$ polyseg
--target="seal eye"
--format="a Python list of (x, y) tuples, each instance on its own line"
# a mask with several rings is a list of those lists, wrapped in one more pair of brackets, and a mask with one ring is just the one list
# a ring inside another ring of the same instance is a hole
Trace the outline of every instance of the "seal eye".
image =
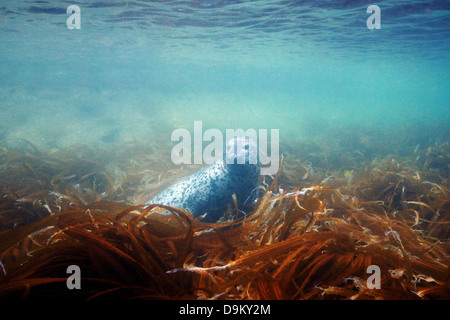
[(253, 139), (247, 136), (236, 136), (229, 140), (226, 145), (226, 149), (224, 155), (224, 160), (227, 165), (240, 164), (250, 164), (259, 165), (258, 153), (258, 149), (256, 144)]

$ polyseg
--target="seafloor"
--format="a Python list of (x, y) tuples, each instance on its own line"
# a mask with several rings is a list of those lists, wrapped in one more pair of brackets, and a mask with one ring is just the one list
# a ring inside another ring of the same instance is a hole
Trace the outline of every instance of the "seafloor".
[[(88, 299), (340, 299), (450, 299), (449, 238), (450, 231), (449, 172), (450, 148), (448, 140), (423, 128), (417, 128), (385, 132), (354, 128), (330, 132), (316, 141), (305, 139), (282, 141), (280, 145), (283, 161), (278, 175), (261, 179), (261, 195), (252, 214), (239, 214), (236, 220), (209, 224), (193, 218), (189, 213), (173, 208), (172, 216), (159, 215), (153, 206), (142, 206), (150, 196), (177, 179), (197, 170), (196, 166), (176, 166), (170, 162), (170, 144), (133, 141), (119, 145), (106, 145), (96, 148), (80, 145), (56, 149), (38, 147), (30, 141), (18, 139), (0, 144), (0, 298), (19, 299), (75, 298)], [(67, 267), (75, 264), (81, 268), (82, 290), (67, 290)], [(380, 268), (380, 287), (372, 288), (368, 267), (374, 265)], [(239, 210), (231, 205), (229, 216)]]

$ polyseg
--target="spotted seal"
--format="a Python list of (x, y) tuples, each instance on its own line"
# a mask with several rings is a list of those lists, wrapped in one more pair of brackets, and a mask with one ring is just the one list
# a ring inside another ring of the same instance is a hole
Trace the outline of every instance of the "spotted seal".
[(188, 211), (195, 217), (206, 215), (201, 221), (208, 222), (215, 222), (221, 218), (229, 205), (233, 205), (233, 194), (235, 194), (239, 209), (247, 213), (251, 210), (255, 200), (255, 196), (258, 184), (260, 172), (260, 163), (258, 157), (258, 150), (255, 142), (249, 138), (244, 136), (240, 137), (235, 137), (227, 142), (222, 158), (205, 168), (170, 186), (166, 189), (147, 202), (147, 204), (160, 204), (184, 209)]

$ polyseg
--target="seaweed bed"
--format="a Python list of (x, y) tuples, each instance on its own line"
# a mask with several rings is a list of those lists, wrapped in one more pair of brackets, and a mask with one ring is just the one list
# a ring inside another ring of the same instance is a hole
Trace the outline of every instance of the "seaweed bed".
[[(133, 143), (122, 147), (95, 149), (84, 146), (42, 151), (26, 140), (18, 140), (13, 143), (0, 145), (0, 183), (2, 194), (0, 201), (0, 298), (19, 299), (79, 298), (84, 299), (329, 299), (450, 299), (449, 259), (449, 191), (448, 176), (450, 149), (448, 142), (431, 144), (427, 147), (414, 147), (381, 157), (372, 155), (350, 143), (348, 148), (341, 146), (324, 148), (310, 142), (298, 142), (295, 146), (285, 145), (279, 146), (284, 152), (283, 162), (278, 175), (261, 181), (264, 191), (251, 215), (240, 214), (236, 219), (213, 224), (206, 223), (177, 208), (170, 208), (172, 215), (158, 215), (159, 207), (142, 205), (152, 194), (178, 178), (199, 169), (193, 166), (177, 167), (161, 155), (170, 155), (170, 146)], [(81, 268), (83, 290), (67, 290), (67, 266), (76, 264)], [(367, 288), (367, 267), (376, 264), (382, 272), (380, 289)], [(367, 142), (360, 136), (360, 144)]]

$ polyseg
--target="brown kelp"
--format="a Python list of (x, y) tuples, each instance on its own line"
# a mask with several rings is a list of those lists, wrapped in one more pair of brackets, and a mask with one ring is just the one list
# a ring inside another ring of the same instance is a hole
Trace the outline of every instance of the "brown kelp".
[(145, 200), (138, 197), (142, 196), (147, 197), (180, 176), (185, 175), (193, 170), (189, 168), (172, 168), (167, 165), (170, 159), (163, 158), (161, 154), (171, 154), (167, 146), (159, 146), (159, 152), (155, 152), (153, 144), (135, 144), (125, 145), (118, 149), (96, 149), (87, 146), (75, 145), (61, 149), (39, 150), (36, 146), (24, 139), (19, 139), (20, 143), (0, 144), (0, 187), (2, 191), (2, 196), (0, 200), (0, 231), (27, 224), (38, 220), (49, 215), (66, 210), (92, 207), (93, 203), (113, 201), (117, 204), (108, 204), (116, 207), (119, 203), (141, 203)]
[[(339, 147), (326, 151), (309, 143), (286, 154), (278, 176), (263, 180), (265, 190), (252, 213), (218, 223), (205, 223), (180, 209), (153, 205), (140, 205), (148, 194), (194, 169), (172, 167), (149, 147), (130, 145), (122, 151), (99, 151), (79, 147), (47, 153), (37, 150), (20, 151), (4, 148), (1, 157), (3, 165), (13, 169), (1, 172), (4, 196), (0, 203), (0, 216), (7, 221), (26, 212), (35, 218), (22, 222), (14, 228), (5, 222), (0, 238), (0, 297), (14, 299), (76, 298), (89, 299), (337, 299), (450, 299), (449, 238), (449, 198), (448, 173), (441, 160), (450, 154), (447, 143), (412, 152), (410, 157), (389, 154), (381, 158), (370, 158)], [(81, 268), (82, 290), (68, 290), (66, 286), (68, 265), (77, 265)], [(380, 267), (380, 289), (368, 288), (368, 268), (371, 264)], [(159, 214), (163, 210), (171, 211), (170, 215)]]

